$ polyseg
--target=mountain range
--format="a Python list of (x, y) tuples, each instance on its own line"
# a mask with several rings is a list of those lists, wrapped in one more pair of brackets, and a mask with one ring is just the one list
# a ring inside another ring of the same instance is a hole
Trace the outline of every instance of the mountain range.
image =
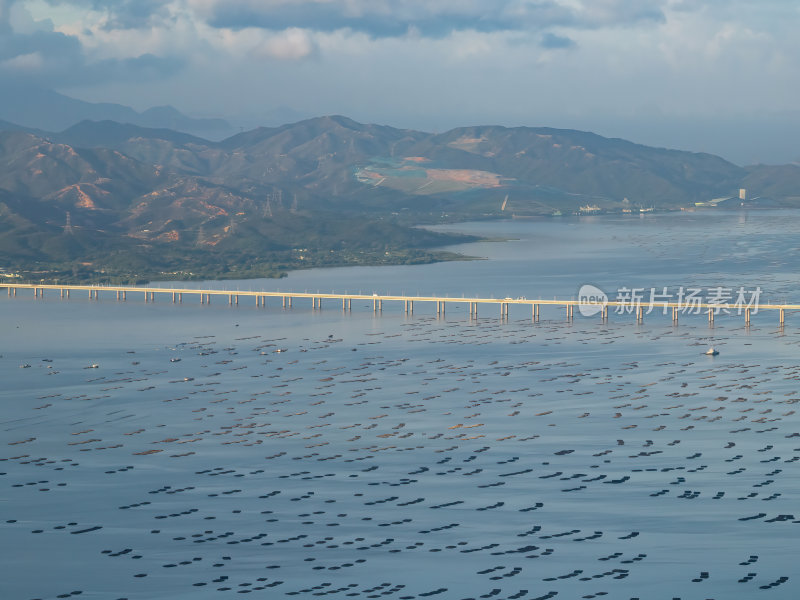
[(432, 248), (457, 239), (417, 228), (413, 225), (459, 219), (547, 215), (581, 210), (631, 211), (641, 208), (675, 209), (713, 200), (739, 202), (739, 189), (746, 189), (747, 203), (764, 206), (792, 205), (800, 200), (800, 169), (797, 165), (740, 167), (713, 155), (649, 147), (580, 131), (545, 128), (465, 127), (438, 134), (360, 123), (341, 116), (326, 116), (272, 128), (257, 128), (216, 142), (166, 127), (155, 128), (110, 120), (82, 121), (54, 134), (0, 121), (0, 253), (6, 270), (40, 271), (43, 277), (60, 278), (197, 276), (234, 277), (274, 274), (284, 269), (315, 265), (426, 261), (444, 257)]
[(188, 117), (173, 107), (169, 106), (152, 107), (140, 113), (129, 106), (112, 103), (92, 103), (67, 96), (54, 90), (37, 86), (32, 84), (3, 79), (0, 82), (2, 89), (0, 96), (0, 120), (26, 128), (48, 131), (61, 131), (85, 120), (109, 120), (152, 128), (167, 128), (191, 133), (216, 139), (230, 135), (233, 131), (232, 127), (225, 119)]

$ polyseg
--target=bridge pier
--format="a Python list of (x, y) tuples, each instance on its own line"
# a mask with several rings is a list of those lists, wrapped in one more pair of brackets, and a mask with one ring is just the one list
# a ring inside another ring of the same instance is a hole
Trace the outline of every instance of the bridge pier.
[(182, 303), (182, 292), (179, 292), (178, 295), (178, 303)]
[(745, 325), (748, 326), (750, 325), (750, 308), (746, 308), (745, 311)]
[(535, 322), (539, 322), (540, 314), (540, 305), (538, 304), (533, 304), (532, 307), (532, 313), (533, 321)]
[(346, 298), (343, 297), (342, 300), (342, 310), (345, 311), (346, 311)]
[(785, 322), (785, 311), (782, 307), (779, 311), (779, 323), (782, 327), (783, 326)]
[(637, 312), (636, 316), (638, 324), (639, 323), (643, 323), (643, 310), (644, 310), (642, 306), (637, 306)]
[(714, 321), (714, 310), (710, 308), (709, 307), (708, 314), (708, 320), (710, 325), (713, 325)]
[(673, 323), (677, 324), (679, 319), (679, 310), (677, 307), (673, 307), (672, 312), (672, 319)]
[(235, 297), (235, 305), (237, 305), (238, 307), (239, 301), (239, 294), (236, 294)]

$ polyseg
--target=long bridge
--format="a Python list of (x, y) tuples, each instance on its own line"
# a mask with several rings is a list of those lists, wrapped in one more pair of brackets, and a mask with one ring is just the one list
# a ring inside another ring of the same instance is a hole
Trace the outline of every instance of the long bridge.
[(88, 293), (89, 299), (100, 299), (101, 295), (114, 294), (117, 301), (126, 301), (128, 293), (143, 297), (145, 302), (155, 302), (156, 296), (170, 298), (172, 303), (182, 303), (184, 295), (198, 299), (201, 304), (211, 304), (212, 299), (227, 301), (229, 305), (238, 305), (241, 297), (248, 299), (258, 307), (267, 305), (268, 298), (280, 302), (283, 308), (291, 308), (294, 300), (311, 300), (312, 309), (321, 309), (323, 301), (341, 301), (342, 310), (351, 311), (353, 300), (372, 302), (373, 311), (382, 312), (384, 302), (402, 302), (405, 313), (413, 314), (415, 303), (435, 303), (436, 315), (444, 315), (448, 304), (468, 304), (470, 317), (478, 317), (478, 306), (492, 305), (499, 308), (500, 318), (508, 318), (510, 305), (529, 306), (534, 323), (539, 321), (541, 306), (561, 307), (568, 321), (574, 320), (574, 310), (576, 305), (585, 316), (598, 315), (604, 321), (608, 320), (609, 308), (616, 308), (617, 314), (635, 314), (637, 322), (643, 322), (645, 314), (660, 310), (665, 316), (671, 312), (673, 322), (677, 323), (680, 314), (707, 314), (709, 322), (713, 324), (716, 315), (735, 313), (744, 317), (746, 326), (750, 324), (751, 316), (762, 311), (777, 311), (779, 325), (784, 326), (786, 311), (800, 311), (800, 304), (758, 304), (754, 306), (732, 303), (684, 302), (656, 302), (606, 301), (601, 303), (579, 300), (511, 298), (462, 298), (447, 296), (420, 296), (377, 294), (241, 291), (210, 289), (102, 285), (73, 285), (0, 282), (0, 288), (7, 288), (9, 297), (13, 297), (22, 291), (32, 292), (35, 298), (44, 298), (45, 292), (56, 293), (63, 299), (69, 299), (71, 292)]

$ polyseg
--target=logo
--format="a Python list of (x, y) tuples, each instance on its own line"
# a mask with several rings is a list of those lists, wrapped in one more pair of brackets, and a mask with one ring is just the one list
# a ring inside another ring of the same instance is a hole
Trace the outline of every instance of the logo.
[(608, 298), (604, 291), (593, 285), (589, 284), (585, 284), (580, 287), (578, 294), (579, 308), (580, 314), (586, 317), (590, 317), (598, 314), (608, 305)]

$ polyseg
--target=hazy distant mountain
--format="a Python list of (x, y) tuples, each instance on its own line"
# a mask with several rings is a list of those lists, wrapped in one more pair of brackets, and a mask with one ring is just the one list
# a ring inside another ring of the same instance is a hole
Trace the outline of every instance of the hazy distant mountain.
[(1, 81), (2, 92), (0, 96), (0, 119), (22, 126), (48, 131), (61, 131), (85, 120), (109, 120), (148, 127), (173, 129), (198, 135), (219, 138), (232, 133), (232, 127), (222, 119), (197, 119), (186, 116), (170, 106), (152, 108), (140, 113), (127, 106), (110, 103), (92, 103), (75, 99), (51, 90), (28, 84), (9, 81)]
[(153, 128), (107, 120), (103, 121), (96, 121), (84, 120), (59, 133), (48, 135), (53, 139), (59, 142), (82, 148), (93, 148), (100, 147), (122, 149), (131, 140), (145, 140), (149, 139), (162, 140), (178, 145), (191, 143), (206, 146), (212, 144), (208, 140), (167, 128)]
[(0, 119), (0, 131), (20, 131), (30, 133), (41, 136), (47, 136), (50, 134), (48, 132), (38, 129), (30, 127), (26, 127), (21, 125)]
[(465, 127), (438, 134), (360, 123), (341, 116), (327, 116), (271, 128), (258, 128), (215, 142), (172, 130), (106, 121), (83, 121), (58, 133), (34, 135), (10, 124), (0, 124), (0, 258), (57, 264), (79, 259), (112, 272), (144, 273), (176, 271), (178, 265), (193, 265), (196, 272), (207, 274), (213, 264), (215, 276), (229, 276), (243, 265), (358, 264), (382, 260), (411, 261), (430, 259), (412, 249), (430, 247), (446, 239), (409, 226), (449, 218), (491, 218), (575, 211), (585, 205), (618, 212), (639, 207), (673, 208), (726, 197), (738, 204), (739, 188), (747, 188), (747, 197), (764, 204), (787, 205), (800, 201), (800, 166), (739, 167), (716, 156), (648, 147), (580, 131), (543, 128)]

